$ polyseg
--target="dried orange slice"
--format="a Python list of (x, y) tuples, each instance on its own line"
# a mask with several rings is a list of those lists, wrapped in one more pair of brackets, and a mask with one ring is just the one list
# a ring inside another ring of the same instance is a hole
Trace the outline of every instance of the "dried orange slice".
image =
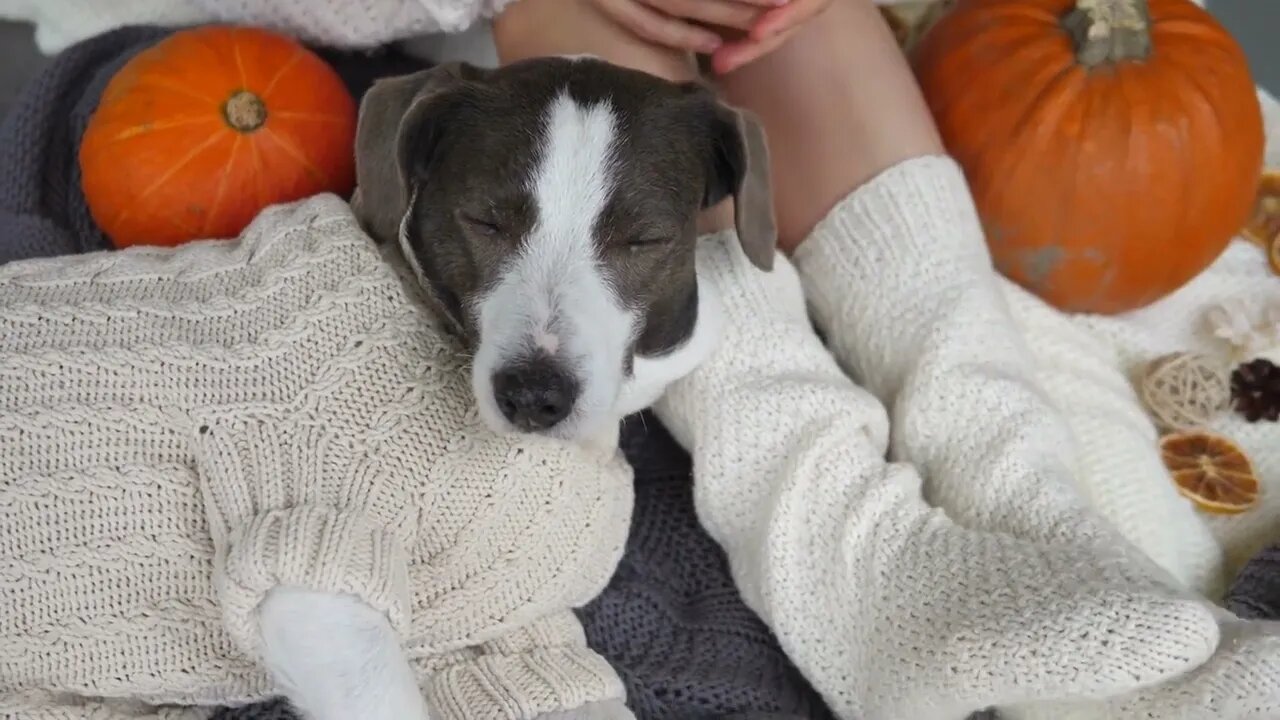
[(1269, 250), (1274, 268), (1276, 260), (1274, 251), (1276, 238), (1280, 236), (1280, 167), (1265, 170), (1260, 180), (1253, 211), (1242, 231), (1244, 237)]
[(1161, 439), (1160, 447), (1164, 463), (1169, 470), (1180, 494), (1189, 499), (1201, 510), (1214, 514), (1232, 515), (1241, 513), (1253, 506), (1258, 500), (1259, 484), (1250, 460), (1238, 446), (1227, 438), (1209, 433), (1196, 431), (1170, 434)]

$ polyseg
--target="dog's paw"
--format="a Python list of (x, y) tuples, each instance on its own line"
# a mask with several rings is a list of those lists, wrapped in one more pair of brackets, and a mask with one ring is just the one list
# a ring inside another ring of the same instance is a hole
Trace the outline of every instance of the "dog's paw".
[(258, 609), (263, 661), (280, 690), (306, 720), (429, 720), (426, 704), (396, 635), (385, 615), (352, 595), (319, 592), (292, 587), (278, 587), (270, 591)]
[(606, 700), (587, 704), (578, 708), (539, 715), (535, 720), (635, 720), (635, 716), (621, 700)]

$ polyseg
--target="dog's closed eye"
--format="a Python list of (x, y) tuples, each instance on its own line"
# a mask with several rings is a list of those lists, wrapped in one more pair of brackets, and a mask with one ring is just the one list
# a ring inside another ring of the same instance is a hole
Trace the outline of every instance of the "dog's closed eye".
[(504, 228), (501, 222), (494, 217), (471, 212), (460, 211), (457, 216), (461, 224), (469, 230), (483, 236), (490, 237), (496, 237), (504, 234)]
[(640, 236), (628, 240), (626, 244), (627, 248), (632, 251), (639, 251), (659, 248), (670, 244), (675, 238), (665, 235), (656, 235), (654, 236)]

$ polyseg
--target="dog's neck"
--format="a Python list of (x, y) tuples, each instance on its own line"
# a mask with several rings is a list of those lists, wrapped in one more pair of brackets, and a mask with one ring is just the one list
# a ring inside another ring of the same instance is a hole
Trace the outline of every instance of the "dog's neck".
[(691, 333), (682, 343), (660, 355), (635, 355), (632, 376), (624, 384), (617, 403), (618, 412), (624, 416), (643, 410), (657, 401), (670, 385), (694, 371), (698, 365), (708, 359), (720, 341), (723, 329), (723, 311), (720, 299), (712, 283), (700, 280), (698, 287), (698, 297), (696, 319)]

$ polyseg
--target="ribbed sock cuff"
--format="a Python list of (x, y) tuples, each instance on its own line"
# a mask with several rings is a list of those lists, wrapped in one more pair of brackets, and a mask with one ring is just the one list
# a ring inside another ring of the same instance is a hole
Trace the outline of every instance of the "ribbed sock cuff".
[(806, 294), (816, 322), (842, 357), (866, 358), (865, 366), (852, 369), (882, 397), (893, 379), (879, 377), (878, 366), (900, 364), (899, 354), (911, 357), (919, 333), (927, 332), (930, 322), (948, 310), (962, 290), (977, 282), (989, 282), (997, 293), (991, 261), (964, 175), (954, 161), (945, 157), (925, 157), (906, 161), (880, 174), (845, 198), (822, 220), (793, 256), (797, 268), (806, 281)]
[(953, 271), (958, 262), (966, 269), (992, 266), (968, 185), (960, 167), (949, 157), (931, 156), (909, 160), (892, 167), (855, 190), (833, 208), (795, 252), (794, 260), (803, 276), (834, 275), (847, 282), (881, 284), (886, 271), (918, 278), (911, 288), (900, 288), (904, 293), (923, 285), (931, 273)]

